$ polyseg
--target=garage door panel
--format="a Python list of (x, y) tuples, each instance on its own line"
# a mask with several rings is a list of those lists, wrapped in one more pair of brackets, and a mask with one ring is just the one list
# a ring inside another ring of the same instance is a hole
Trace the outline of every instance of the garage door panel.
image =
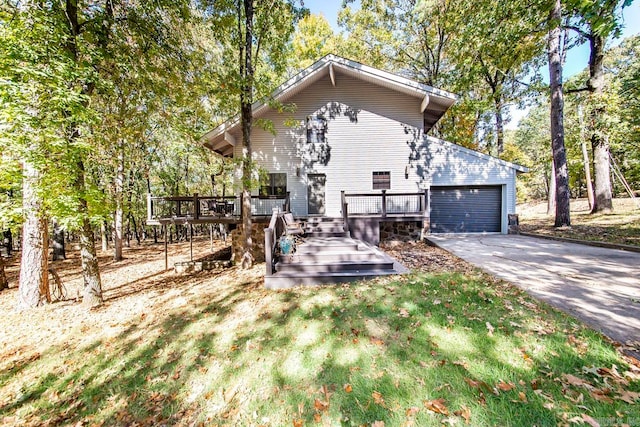
[(464, 187), (432, 187), (431, 194), (430, 228), (432, 233), (501, 232), (502, 192), (501, 186), (466, 186)]

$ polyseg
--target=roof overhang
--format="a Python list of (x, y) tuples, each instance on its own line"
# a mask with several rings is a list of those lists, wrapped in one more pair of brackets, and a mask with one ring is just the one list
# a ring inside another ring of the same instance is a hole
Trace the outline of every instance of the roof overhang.
[[(269, 99), (254, 103), (252, 108), (254, 117), (259, 117), (266, 113), (271, 107), (269, 101), (274, 100), (281, 103), (286, 102), (294, 96), (322, 79), (330, 79), (333, 86), (337, 85), (341, 76), (348, 76), (416, 98), (420, 100), (420, 112), (424, 114), (425, 134), (434, 125), (455, 102), (457, 98), (454, 94), (435, 88), (401, 76), (361, 64), (357, 62), (333, 55), (327, 55), (309, 67), (303, 70), (276, 89)], [(231, 133), (239, 128), (240, 124), (239, 117), (234, 117), (204, 135), (201, 140), (206, 147), (225, 156), (232, 155), (235, 142)]]

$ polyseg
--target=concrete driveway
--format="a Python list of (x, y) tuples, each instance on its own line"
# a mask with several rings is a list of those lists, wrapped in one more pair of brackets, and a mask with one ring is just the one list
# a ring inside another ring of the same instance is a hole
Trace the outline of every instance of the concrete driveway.
[(504, 279), (525, 290), (531, 295), (576, 317), (614, 340), (638, 348), (640, 344), (640, 253), (629, 252), (517, 235), (431, 235), (428, 239), (438, 246), (498, 277)]

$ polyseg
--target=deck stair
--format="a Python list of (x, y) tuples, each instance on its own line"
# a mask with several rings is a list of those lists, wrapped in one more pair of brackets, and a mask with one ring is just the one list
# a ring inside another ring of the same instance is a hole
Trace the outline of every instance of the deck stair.
[(350, 237), (349, 231), (345, 231), (343, 218), (310, 217), (307, 221), (304, 222), (304, 231), (308, 237)]
[[(337, 283), (361, 280), (378, 276), (405, 273), (406, 269), (379, 249), (356, 239), (346, 236), (344, 231), (339, 235), (328, 235), (334, 232), (326, 230), (333, 227), (322, 224), (322, 231), (311, 231), (302, 243), (298, 244), (294, 254), (280, 256), (275, 265), (275, 274), (265, 277), (265, 287), (270, 288), (286, 288), (298, 285), (314, 285), (326, 283)], [(331, 220), (322, 222), (334, 224)]]

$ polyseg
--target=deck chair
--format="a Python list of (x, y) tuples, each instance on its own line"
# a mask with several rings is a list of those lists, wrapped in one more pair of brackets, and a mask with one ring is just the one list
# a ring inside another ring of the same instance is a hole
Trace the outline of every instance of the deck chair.
[(283, 215), (283, 219), (285, 226), (285, 230), (286, 234), (297, 236), (301, 236), (301, 235), (305, 234), (303, 227), (301, 222), (296, 222), (292, 213), (286, 213)]

